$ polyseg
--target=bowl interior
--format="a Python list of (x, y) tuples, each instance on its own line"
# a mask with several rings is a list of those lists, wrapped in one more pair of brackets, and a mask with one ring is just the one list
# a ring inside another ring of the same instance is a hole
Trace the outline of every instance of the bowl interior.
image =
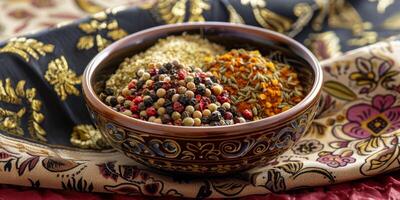
[(104, 89), (104, 83), (110, 75), (114, 73), (124, 59), (125, 58), (144, 51), (156, 43), (158, 39), (173, 35), (181, 35), (182, 33), (193, 34), (198, 34), (212, 42), (222, 45), (228, 49), (243, 48), (247, 50), (258, 50), (264, 55), (274, 55), (270, 57), (273, 60), (281, 62), (284, 60), (289, 64), (294, 67), (299, 74), (300, 81), (308, 94), (315, 82), (315, 72), (309, 63), (313, 63), (307, 55), (295, 46), (291, 46), (287, 41), (273, 35), (267, 35), (245, 30), (214, 26), (188, 26), (159, 31), (151, 31), (147, 34), (140, 34), (136, 37), (132, 37), (132, 39), (127, 39), (126, 43), (115, 46), (114, 51), (109, 50), (108, 54), (97, 67), (92, 74), (91, 84), (97, 94)]

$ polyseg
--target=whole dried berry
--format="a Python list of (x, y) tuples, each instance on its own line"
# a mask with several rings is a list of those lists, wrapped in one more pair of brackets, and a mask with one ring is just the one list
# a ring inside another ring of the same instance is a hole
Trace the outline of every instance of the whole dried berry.
[(209, 97), (212, 103), (218, 102), (217, 101), (217, 99), (215, 95), (212, 95)]
[(138, 105), (132, 104), (130, 107), (131, 112), (135, 113), (139, 111), (139, 109)]
[(162, 123), (165, 124), (166, 124), (171, 121), (171, 118), (169, 114), (165, 114), (161, 116)]
[(198, 77), (194, 77), (194, 78), (193, 82), (197, 85), (199, 85), (201, 83), (201, 79)]
[(174, 111), (179, 112), (179, 113), (183, 112), (184, 108), (184, 106), (179, 102), (174, 102), (173, 107)]
[(175, 93), (176, 95), (176, 89), (170, 88), (172, 89), (168, 89), (166, 96), (166, 98), (171, 98)]
[(144, 100), (144, 104), (147, 108), (148, 107), (153, 105), (153, 100), (150, 96), (149, 98), (145, 98)]
[(156, 116), (157, 115), (157, 111), (154, 107), (150, 107), (146, 109), (146, 114), (148, 117), (152, 116)]
[(164, 107), (168, 107), (172, 105), (172, 104), (171, 100), (167, 99), (165, 99), (164, 106)]
[(111, 98), (109, 100), (109, 104), (113, 107), (115, 107), (118, 103), (117, 98), (113, 96), (111, 96)]
[(210, 120), (209, 117), (202, 117), (201, 120), (202, 123), (205, 124), (209, 124)]
[(162, 67), (160, 67), (158, 73), (160, 74), (164, 74), (168, 73), (168, 70), (166, 68)]
[(191, 98), (189, 102), (189, 105), (194, 106), (198, 103), (197, 102), (196, 98)]
[(198, 85), (197, 88), (196, 92), (198, 92), (196, 93), (203, 96), (205, 94), (206, 90), (205, 86), (201, 85)]
[(157, 90), (163, 87), (163, 82), (155, 82), (154, 85), (154, 90), (158, 91)]
[(241, 113), (244, 118), (248, 120), (252, 120), (253, 119), (253, 115), (252, 111), (248, 110), (250, 109), (246, 109), (241, 112), (243, 113)]
[(222, 117), (220, 112), (216, 111), (212, 112), (210, 119), (212, 121), (220, 121)]
[(233, 114), (230, 112), (225, 112), (224, 117), (224, 119), (229, 120), (233, 119)]
[(155, 102), (158, 100), (158, 96), (156, 94), (152, 93), (149, 94), (149, 95), (154, 103)]
[(106, 88), (105, 90), (104, 88), (104, 93), (107, 95), (114, 95), (114, 90), (110, 88)]
[(141, 111), (146, 109), (146, 107), (144, 103), (142, 102), (138, 104), (139, 110)]
[(171, 69), (173, 65), (170, 63), (166, 63), (162, 66), (166, 69), (168, 70), (172, 70)]
[(136, 87), (136, 88), (140, 89), (141, 88), (144, 86), (145, 82), (144, 80), (139, 80), (138, 82), (137, 80)]
[(189, 100), (191, 100), (185, 95), (180, 95), (179, 100), (178, 101), (185, 106), (189, 104)]
[(172, 106), (167, 106), (166, 109), (166, 114), (167, 112), (170, 116), (174, 111), (174, 110)]
[(222, 116), (224, 116), (226, 112), (225, 108), (222, 107), (218, 107), (217, 110), (218, 111), (220, 112)]

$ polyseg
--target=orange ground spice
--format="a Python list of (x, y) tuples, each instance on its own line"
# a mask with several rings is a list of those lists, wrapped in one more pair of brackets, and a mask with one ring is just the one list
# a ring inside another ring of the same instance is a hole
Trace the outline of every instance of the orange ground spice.
[(275, 115), (289, 109), (302, 100), (304, 96), (302, 87), (295, 71), (290, 65), (276, 62), (269, 59), (261, 55), (260, 51), (249, 51), (242, 49), (235, 49), (210, 60), (210, 63), (205, 66), (206, 70), (210, 71), (212, 74), (221, 80), (221, 82), (230, 94), (232, 98), (233, 103), (236, 107), (238, 112), (251, 111), (253, 120)]

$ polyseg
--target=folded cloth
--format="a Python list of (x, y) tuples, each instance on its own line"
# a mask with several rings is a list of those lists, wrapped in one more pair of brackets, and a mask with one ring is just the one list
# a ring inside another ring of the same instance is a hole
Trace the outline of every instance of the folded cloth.
[[(135, 194), (195, 197), (233, 197), (274, 192), (301, 187), (329, 184), (371, 176), (398, 168), (398, 141), (396, 131), (399, 127), (397, 95), (399, 90), (398, 81), (399, 59), (396, 55), (400, 52), (399, 42), (382, 43), (362, 48), (342, 56), (342, 51), (376, 42), (378, 38), (393, 34), (398, 27), (395, 12), (399, 3), (344, 1), (268, 1), (248, 0), (224, 0), (214, 1), (192, 0), (184, 1), (162, 0), (149, 6), (110, 9), (72, 23), (60, 25), (56, 28), (7, 40), (0, 44), (0, 59), (2, 67), (0, 80), (0, 183), (80, 191), (112, 192), (124, 194)], [(106, 146), (96, 129), (92, 126), (81, 95), (80, 78), (87, 63), (100, 51), (112, 42), (132, 33), (161, 24), (203, 20), (212, 21), (227, 21), (259, 26), (284, 33), (308, 45), (320, 59), (334, 58), (323, 61), (326, 82), (321, 110), (307, 135), (293, 148), (267, 166), (250, 171), (239, 176), (216, 180), (182, 180), (157, 174), (111, 150), (92, 151), (81, 148), (102, 149)], [(385, 127), (372, 127), (379, 116)], [(373, 24), (382, 24), (382, 28), (373, 29)], [(369, 111), (364, 116), (359, 116), (363, 111)]]

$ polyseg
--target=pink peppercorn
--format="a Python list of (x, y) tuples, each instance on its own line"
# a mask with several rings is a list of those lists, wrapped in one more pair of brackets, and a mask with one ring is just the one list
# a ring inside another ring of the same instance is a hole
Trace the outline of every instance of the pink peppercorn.
[(125, 98), (128, 100), (133, 101), (134, 99), (134, 97), (132, 96), (126, 96)]
[(131, 89), (135, 87), (136, 85), (136, 81), (131, 81), (128, 85), (128, 89)]
[(252, 113), (249, 109), (246, 109), (242, 111), (242, 116), (246, 119), (251, 120), (253, 118), (253, 114)]
[(179, 70), (178, 74), (177, 72), (178, 78), (180, 80), (184, 80), (186, 76), (186, 74), (183, 70)]
[(143, 101), (142, 97), (140, 96), (138, 96), (134, 98), (133, 101), (135, 104), (138, 104)]
[(184, 110), (185, 109), (183, 105), (179, 102), (174, 102), (173, 106), (173, 110), (179, 113), (182, 113)]
[(137, 114), (132, 114), (132, 117), (136, 119), (139, 119), (141, 117)]
[(154, 107), (150, 107), (146, 109), (146, 113), (148, 117), (152, 116), (156, 116), (157, 115), (157, 111)]
[(226, 112), (224, 115), (224, 119), (229, 120), (231, 120), (233, 118), (233, 114), (230, 112)]
[(226, 102), (230, 103), (230, 99), (228, 97), (224, 96), (218, 96), (217, 98), (218, 102), (222, 103), (221, 104)]
[(134, 113), (138, 112), (139, 108), (138, 105), (132, 104), (130, 107), (131, 112)]
[(158, 73), (156, 68), (153, 68), (149, 70), (149, 74), (152, 76), (156, 75)]

